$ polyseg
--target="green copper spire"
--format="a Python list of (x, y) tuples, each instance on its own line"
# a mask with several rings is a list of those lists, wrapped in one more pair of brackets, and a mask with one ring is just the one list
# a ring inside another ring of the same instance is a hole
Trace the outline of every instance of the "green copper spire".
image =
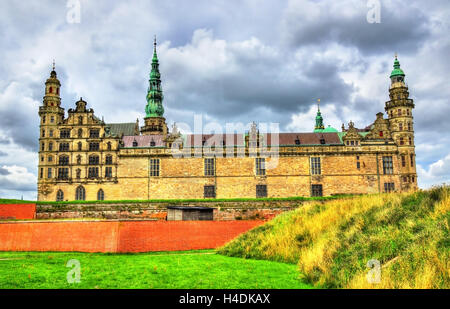
[(149, 86), (147, 96), (146, 117), (163, 117), (164, 113), (164, 109), (162, 103), (164, 98), (161, 85), (161, 76), (159, 70), (159, 64), (156, 47), (157, 47), (156, 37), (155, 35), (154, 46), (154, 52), (151, 65), (152, 67), (150, 75)]
[(395, 55), (394, 68), (390, 76), (390, 78), (391, 78), (395, 77), (400, 76), (404, 77), (406, 75), (400, 67), (400, 63), (397, 58), (397, 55)]
[(315, 123), (315, 128), (314, 132), (317, 133), (323, 132), (321, 131), (324, 130), (323, 118), (320, 111), (320, 99), (318, 99), (318, 111), (315, 119), (316, 125)]

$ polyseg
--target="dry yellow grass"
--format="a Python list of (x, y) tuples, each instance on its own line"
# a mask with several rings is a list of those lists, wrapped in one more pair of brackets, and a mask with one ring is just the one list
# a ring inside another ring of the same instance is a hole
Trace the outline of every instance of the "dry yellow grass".
[[(239, 237), (220, 250), (223, 254), (298, 263), (299, 269), (305, 280), (318, 286), (336, 288), (450, 288), (449, 270), (450, 262), (449, 253), (450, 187), (441, 187), (414, 193), (398, 193), (363, 196), (306, 205), (292, 212), (283, 214), (272, 221)], [(368, 268), (366, 264), (370, 259), (378, 259), (381, 264), (381, 278), (379, 283), (369, 283), (367, 279)]]

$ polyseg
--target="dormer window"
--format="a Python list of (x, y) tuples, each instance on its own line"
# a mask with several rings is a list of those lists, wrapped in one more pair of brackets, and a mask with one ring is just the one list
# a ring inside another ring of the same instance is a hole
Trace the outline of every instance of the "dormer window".
[(380, 131), (379, 134), (380, 137), (383, 137), (384, 133), (383, 135), (383, 131)]
[(133, 147), (138, 147), (138, 143), (135, 139), (133, 142)]
[(156, 145), (156, 143), (152, 140), (150, 143), (151, 148), (152, 147), (155, 147)]
[(297, 137), (296, 141), (295, 139), (295, 144), (298, 145), (302, 144), (301, 143), (299, 138)]
[(325, 144), (326, 142), (324, 138), (323, 137), (320, 141), (321, 144)]

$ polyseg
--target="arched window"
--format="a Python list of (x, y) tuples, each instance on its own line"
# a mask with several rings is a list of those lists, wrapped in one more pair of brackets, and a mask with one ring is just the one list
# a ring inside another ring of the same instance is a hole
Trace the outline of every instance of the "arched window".
[(79, 116), (79, 124), (83, 124), (83, 117), (81, 116)]
[[(82, 138), (83, 133), (82, 135), (83, 132), (82, 129), (79, 129), (78, 132), (78, 138)], [(82, 117), (81, 120), (82, 122)]]
[(111, 142), (108, 142), (107, 145), (107, 150), (110, 151), (111, 151), (112, 147)]
[(56, 94), (59, 95), (59, 88), (56, 88)]
[(59, 190), (57, 193), (56, 200), (57, 202), (64, 201), (64, 194), (62, 190)]
[(51, 87), (49, 87), (49, 93), (52, 93), (53, 92), (53, 88)]
[(86, 200), (86, 192), (84, 187), (83, 186), (79, 186), (78, 188), (77, 186), (75, 200), (79, 201), (83, 201)]
[(78, 142), (78, 151), (82, 151), (82, 143), (80, 142)]
[(103, 201), (105, 198), (104, 191), (101, 189), (100, 189), (97, 194), (97, 200), (99, 201)]
[(77, 169), (76, 172), (76, 178), (79, 179), (81, 178), (81, 169)]

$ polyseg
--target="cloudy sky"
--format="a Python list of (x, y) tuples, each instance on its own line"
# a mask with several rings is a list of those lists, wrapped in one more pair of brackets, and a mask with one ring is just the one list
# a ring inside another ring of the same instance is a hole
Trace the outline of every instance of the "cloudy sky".
[[(411, 96), (417, 105), (414, 111), (419, 185), (424, 188), (450, 180), (450, 84), (450, 3), (446, 0), (420, 1), (353, 0), (333, 1), (307, 0), (190, 1), (186, 0), (151, 1), (71, 0), (1, 0), (0, 7), (0, 197), (35, 199), (36, 195), (38, 136), (38, 108), (42, 103), (45, 82), (55, 58), (58, 76), (62, 83), (62, 106), (68, 110), (80, 96), (107, 122), (133, 122), (143, 118), (154, 35), (158, 36), (167, 123), (192, 123), (195, 114), (202, 114), (204, 123), (216, 122), (224, 126), (229, 122), (278, 122), (282, 131), (312, 131), (316, 108), (314, 102), (320, 97), (326, 124), (339, 128), (352, 119), (359, 128), (374, 122), (376, 112), (384, 111), (384, 104), (388, 99), (389, 76), (396, 51), (406, 74)], [(378, 1), (380, 5), (379, 23), (369, 23), (366, 16), (376, 17), (371, 10)], [(80, 5), (80, 16), (76, 15), (77, 1)]]

